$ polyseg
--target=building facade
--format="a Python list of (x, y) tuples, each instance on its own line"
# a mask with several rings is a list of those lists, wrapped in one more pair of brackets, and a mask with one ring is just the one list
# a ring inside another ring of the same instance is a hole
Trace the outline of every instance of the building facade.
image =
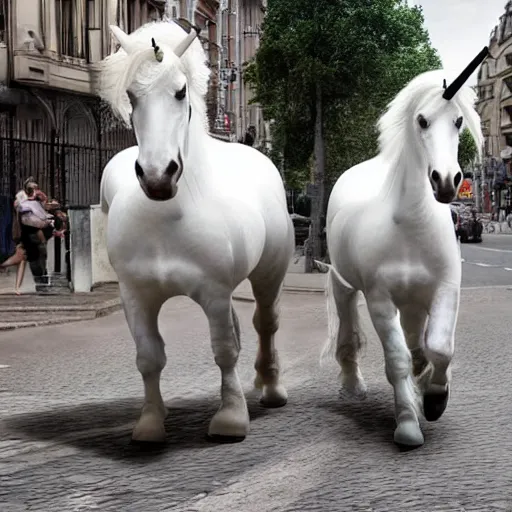
[(213, 129), (219, 114), (219, 76), (220, 34), (217, 30), (219, 1), (213, 0), (0, 0), (0, 255), (8, 251), (13, 197), (28, 176), (34, 176), (48, 195), (68, 206), (89, 205), (98, 202), (101, 173), (106, 163), (115, 153), (135, 143), (134, 133), (119, 124), (107, 106), (101, 103), (94, 90), (96, 63), (116, 49), (117, 44), (110, 34), (109, 25), (116, 24), (129, 33), (148, 21), (182, 17), (193, 20), (202, 30), (200, 38), (207, 53), (212, 73), (207, 101), (210, 124)]
[(484, 159), (482, 168), (478, 171), (477, 182), (481, 184), (477, 189), (481, 199), (482, 210), (491, 210), (498, 217), (502, 211), (505, 215), (511, 211), (512, 187), (512, 1), (508, 1), (505, 6), (505, 13), (500, 17), (498, 25), (491, 32), (489, 44), (490, 55), (482, 64), (478, 74), (477, 89), (478, 97), (477, 110), (481, 118), (484, 137)]
[(222, 0), (220, 6), (218, 20), (220, 54), (219, 59), (220, 82), (218, 106), (217, 129), (222, 129), (229, 133), (231, 140), (245, 139), (246, 132), (254, 133), (254, 146), (263, 150), (269, 146), (269, 124), (264, 122), (260, 105), (250, 103), (254, 95), (244, 79), (244, 67), (255, 55), (259, 45), (263, 21), (267, 4), (267, 0)]

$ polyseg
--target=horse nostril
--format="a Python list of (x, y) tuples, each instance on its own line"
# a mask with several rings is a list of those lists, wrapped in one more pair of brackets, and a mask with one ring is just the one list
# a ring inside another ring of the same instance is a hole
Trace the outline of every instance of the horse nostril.
[(166, 172), (169, 176), (171, 176), (177, 172), (179, 168), (179, 167), (178, 163), (173, 160), (171, 160), (171, 161), (167, 167)]
[(438, 172), (435, 170), (433, 171), (432, 172), (431, 177), (434, 182), (438, 182), (440, 180), (440, 176)]
[(136, 175), (138, 178), (142, 178), (144, 174), (143, 170), (137, 160), (135, 163), (135, 169)]
[(454, 181), (455, 187), (459, 187), (458, 186), (462, 179), (462, 174), (463, 173), (459, 172), (455, 175)]

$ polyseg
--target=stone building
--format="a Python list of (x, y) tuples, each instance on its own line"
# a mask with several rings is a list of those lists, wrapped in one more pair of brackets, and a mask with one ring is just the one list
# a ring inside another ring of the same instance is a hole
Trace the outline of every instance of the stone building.
[(28, 175), (34, 175), (46, 193), (68, 206), (90, 205), (99, 201), (99, 186), (102, 170), (109, 158), (122, 149), (135, 143), (133, 133), (119, 124), (94, 93), (95, 64), (117, 48), (108, 27), (115, 23), (129, 33), (148, 21), (170, 18), (185, 17), (192, 20), (203, 29), (200, 37), (209, 58), (212, 74), (208, 99), (208, 113), (212, 129), (218, 116), (219, 37), (217, 32), (218, 0), (0, 0), (0, 255), (9, 251), (12, 199)]
[(498, 25), (493, 29), (490, 36), (489, 47), (491, 55), (483, 62), (478, 74), (477, 90), (478, 94), (477, 110), (481, 117), (485, 141), (484, 152), (484, 163), (481, 175), (482, 181), (482, 203), (484, 211), (490, 207), (497, 214), (502, 210), (508, 213), (511, 209), (512, 185), (512, 33), (512, 1), (507, 1), (504, 14), (500, 17)]
[(255, 55), (259, 44), (261, 33), (261, 28), (267, 5), (267, 0), (223, 0), (220, 6), (219, 25), (220, 35), (220, 69), (219, 114), (217, 120), (217, 129), (223, 129), (229, 133), (232, 140), (239, 140), (245, 138), (246, 133), (254, 130), (254, 146), (263, 149), (269, 145), (268, 124), (264, 122), (260, 105), (250, 103), (253, 95), (251, 90), (244, 80), (244, 67)]

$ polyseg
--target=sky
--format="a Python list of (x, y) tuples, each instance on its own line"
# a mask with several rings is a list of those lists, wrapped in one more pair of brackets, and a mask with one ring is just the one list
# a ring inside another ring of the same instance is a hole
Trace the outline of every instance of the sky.
[[(463, 69), (480, 51), (483, 47), (489, 44), (489, 37), (492, 30), (505, 10), (506, 0), (409, 0), (409, 5), (417, 4), (422, 6), (425, 19), (425, 25), (428, 30), (432, 44), (438, 51), (445, 69), (449, 77), (456, 77)], [(468, 81), (468, 85), (476, 84), (477, 70)]]

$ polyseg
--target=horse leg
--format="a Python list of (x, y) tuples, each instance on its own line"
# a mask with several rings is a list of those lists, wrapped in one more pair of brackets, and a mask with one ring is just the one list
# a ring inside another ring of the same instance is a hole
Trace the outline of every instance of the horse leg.
[(398, 316), (396, 307), (388, 296), (371, 292), (367, 297), (367, 302), (372, 322), (381, 341), (384, 349), (386, 377), (394, 389), (395, 405), (395, 411), (397, 426), (394, 433), (395, 444), (412, 447), (419, 446), (425, 442), (418, 420), (418, 407), (416, 391), (412, 376), (411, 357)]
[(254, 368), (256, 369), (255, 387), (262, 390), (261, 404), (266, 407), (280, 407), (286, 405), (288, 397), (286, 389), (280, 382), (280, 368), (278, 354), (275, 344), (275, 335), (279, 327), (279, 300), (286, 269), (285, 271), (265, 279), (259, 279), (254, 276), (250, 277), (253, 292), (256, 302), (256, 308), (253, 317), (253, 325), (258, 334), (258, 350)]
[(359, 364), (359, 354), (364, 341), (364, 336), (359, 322), (358, 299), (358, 294), (357, 290), (346, 288), (338, 279), (332, 269), (328, 274), (327, 291), (329, 326), (329, 340), (324, 352), (331, 351), (341, 368), (340, 380), (342, 385), (341, 395), (351, 398), (366, 399), (367, 389)]
[(424, 394), (423, 406), (425, 418), (429, 421), (435, 421), (440, 418), (446, 408), (448, 402), (451, 377), (451, 362), (454, 352), (454, 340), (460, 297), (460, 291), (458, 288), (453, 290), (444, 290), (437, 293), (431, 307), (429, 320), (426, 332), (425, 347), (425, 354), (433, 369), (429, 384)]
[(156, 295), (145, 293), (120, 283), (120, 291), (126, 319), (136, 345), (136, 365), (143, 378), (145, 396), (141, 414), (132, 434), (132, 440), (138, 442), (164, 442), (166, 436), (164, 422), (167, 412), (162, 399), (160, 388), (160, 375), (166, 364), (165, 345), (158, 329), (158, 315), (164, 300)]
[(424, 309), (413, 306), (406, 306), (400, 309), (400, 320), (404, 333), (406, 341), (412, 356), (412, 361), (413, 375), (418, 378), (424, 373), (428, 365), (428, 361), (425, 356), (424, 351), (424, 341), (427, 313)]
[(210, 329), (211, 343), (215, 361), (221, 371), (221, 406), (210, 422), (208, 434), (211, 440), (222, 442), (234, 442), (243, 440), (249, 431), (249, 415), (245, 398), (236, 367), (240, 350), (240, 332), (238, 319), (233, 307), (231, 297), (231, 291), (218, 298), (212, 299), (211, 296), (198, 301), (207, 316)]

